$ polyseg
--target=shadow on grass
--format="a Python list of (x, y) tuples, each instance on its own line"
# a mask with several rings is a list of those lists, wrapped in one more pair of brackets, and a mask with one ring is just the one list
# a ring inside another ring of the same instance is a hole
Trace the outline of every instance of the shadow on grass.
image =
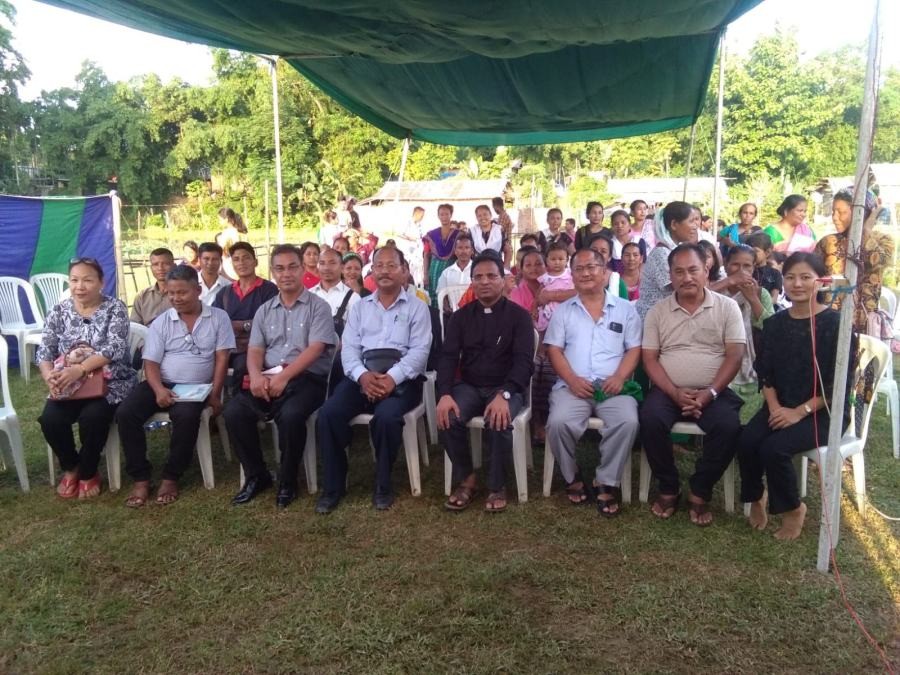
[[(21, 495), (12, 469), (0, 474), (0, 564), (7, 586), (0, 600), (0, 672), (446, 672), (873, 672), (881, 669), (879, 658), (851, 622), (832, 578), (815, 572), (819, 509), (817, 475), (811, 471), (808, 526), (800, 540), (786, 545), (750, 529), (741, 516), (724, 514), (720, 489), (714, 498), (715, 525), (702, 530), (691, 525), (684, 510), (668, 523), (656, 520), (645, 505), (633, 503), (615, 520), (601, 519), (592, 507), (569, 507), (557, 475), (551, 499), (540, 497), (542, 447), (536, 450), (535, 471), (529, 475), (530, 501), (499, 515), (483, 513), (480, 500), (465, 514), (443, 512), (442, 455), (432, 447), (430, 468), (423, 470), (423, 497), (410, 498), (402, 454), (394, 478), (400, 499), (391, 513), (375, 513), (370, 504), (373, 471), (362, 433), (355, 437), (349, 496), (335, 513), (324, 518), (313, 513), (314, 498), (305, 493), (286, 513), (275, 512), (273, 491), (240, 509), (228, 505), (238, 483), (238, 465), (226, 463), (214, 438), (217, 489), (205, 491), (196, 462), (184, 479), (182, 499), (170, 507), (123, 508), (129, 480), (120, 494), (105, 493), (92, 504), (66, 503), (56, 499), (47, 479), (46, 451), (35, 420), (43, 400), (39, 385), (27, 389), (13, 377), (13, 399), (23, 424), (33, 492)], [(900, 591), (898, 527), (872, 514), (861, 519), (845, 493), (839, 562), (848, 596), (872, 633), (896, 661)], [(891, 456), (889, 423), (878, 409), (866, 458), (870, 497), (883, 511), (900, 515), (900, 465)], [(167, 432), (151, 433), (151, 458), (158, 470), (164, 460)], [(581, 458), (587, 470), (596, 460), (590, 443), (582, 443)], [(693, 458), (678, 460), (686, 476)]]

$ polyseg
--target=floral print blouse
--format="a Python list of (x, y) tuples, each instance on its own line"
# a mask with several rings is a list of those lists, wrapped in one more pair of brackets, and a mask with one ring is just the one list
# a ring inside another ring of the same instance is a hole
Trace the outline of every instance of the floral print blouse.
[(107, 401), (112, 404), (118, 404), (129, 394), (136, 382), (136, 374), (131, 365), (129, 349), (129, 321), (126, 307), (120, 300), (102, 295), (101, 303), (90, 318), (84, 318), (75, 309), (73, 299), (69, 298), (62, 301), (49, 312), (45, 320), (41, 343), (37, 350), (36, 360), (39, 365), (42, 361), (51, 362), (80, 344), (87, 344), (111, 362), (107, 366), (109, 373)]

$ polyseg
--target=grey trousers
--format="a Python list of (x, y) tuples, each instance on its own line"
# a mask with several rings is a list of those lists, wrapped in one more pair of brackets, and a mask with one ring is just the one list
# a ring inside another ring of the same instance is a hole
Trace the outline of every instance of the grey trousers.
[(598, 402), (592, 399), (584, 399), (574, 396), (567, 386), (563, 386), (552, 391), (550, 397), (550, 410), (546, 428), (547, 438), (566, 484), (574, 482), (579, 474), (575, 454), (576, 444), (586, 430), (589, 416), (600, 417), (604, 422), (599, 445), (600, 462), (596, 470), (595, 479), (596, 485), (621, 486), (623, 468), (636, 439), (639, 429), (637, 400), (630, 396), (620, 395)]

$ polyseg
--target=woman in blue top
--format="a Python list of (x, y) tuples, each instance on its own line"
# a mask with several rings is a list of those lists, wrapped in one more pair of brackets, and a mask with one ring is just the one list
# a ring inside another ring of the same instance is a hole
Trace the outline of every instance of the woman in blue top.
[(732, 224), (719, 231), (718, 239), (724, 256), (727, 253), (728, 249), (737, 244), (744, 243), (747, 236), (760, 228), (754, 228), (754, 222), (758, 213), (757, 205), (748, 202), (741, 205), (739, 209), (739, 222)]

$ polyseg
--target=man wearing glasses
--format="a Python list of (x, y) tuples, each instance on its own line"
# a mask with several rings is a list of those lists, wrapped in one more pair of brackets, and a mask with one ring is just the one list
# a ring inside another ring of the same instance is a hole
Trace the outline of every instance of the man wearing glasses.
[[(630, 379), (640, 359), (642, 327), (637, 311), (629, 302), (606, 290), (610, 274), (604, 254), (588, 249), (577, 252), (570, 262), (577, 295), (559, 305), (550, 322), (544, 338), (548, 357), (559, 378), (550, 395), (550, 409), (547, 425), (547, 439), (565, 481), (567, 497), (575, 505), (586, 503), (591, 493), (596, 491), (596, 505), (601, 516), (611, 517), (620, 513), (622, 472), (638, 432), (638, 408), (636, 398), (621, 393), (625, 382)], [(580, 477), (575, 454), (577, 443), (586, 430), (590, 416), (602, 418), (603, 425), (599, 447), (600, 461), (591, 487)]]
[[(216, 415), (221, 409), (221, 398), (230, 350), (236, 345), (228, 316), (223, 310), (210, 307), (200, 301), (200, 286), (196, 271), (189, 266), (179, 265), (170, 270), (165, 279), (166, 294), (171, 307), (153, 321), (149, 327), (143, 353), (145, 378), (119, 406), (116, 417), (126, 460), (126, 471), (134, 481), (134, 487), (126, 502), (127, 506), (136, 508), (145, 505), (149, 497), (152, 468), (147, 458), (146, 441), (143, 425), (150, 416), (161, 411), (169, 412), (172, 428), (169, 453), (156, 499), (159, 505), (172, 504), (178, 497), (178, 481), (191, 462), (196, 441), (202, 412), (208, 405)], [(178, 384), (211, 384), (212, 388), (205, 401), (180, 401), (171, 389)]]
[(247, 376), (243, 391), (228, 402), (224, 415), (231, 442), (244, 470), (246, 481), (232, 501), (233, 505), (246, 504), (273, 484), (262, 454), (257, 423), (271, 418), (277, 427), (280, 453), (279, 488), (276, 497), (276, 507), (285, 509), (296, 499), (299, 463), (305, 447), (307, 419), (322, 405), (326, 395), (327, 380), (336, 338), (330, 307), (327, 302), (307, 291), (303, 284), (304, 271), (299, 249), (287, 243), (272, 248), (270, 271), (280, 293), (261, 305), (253, 318), (247, 354)]
[(376, 292), (362, 299), (351, 308), (343, 334), (341, 357), (345, 375), (320, 411), (317, 422), (317, 438), (322, 453), (324, 473), (324, 490), (316, 505), (316, 512), (326, 514), (336, 509), (346, 491), (347, 457), (345, 450), (353, 437), (349, 422), (357, 414), (369, 412), (374, 415), (370, 425), (370, 433), (376, 456), (376, 480), (373, 503), (377, 510), (389, 510), (395, 501), (390, 477), (394, 461), (402, 442), (403, 416), (421, 402), (422, 382), (432, 338), (432, 323), (427, 305), (405, 289), (409, 274), (402, 252), (394, 247), (383, 247), (375, 251), (372, 269), (377, 285)]

